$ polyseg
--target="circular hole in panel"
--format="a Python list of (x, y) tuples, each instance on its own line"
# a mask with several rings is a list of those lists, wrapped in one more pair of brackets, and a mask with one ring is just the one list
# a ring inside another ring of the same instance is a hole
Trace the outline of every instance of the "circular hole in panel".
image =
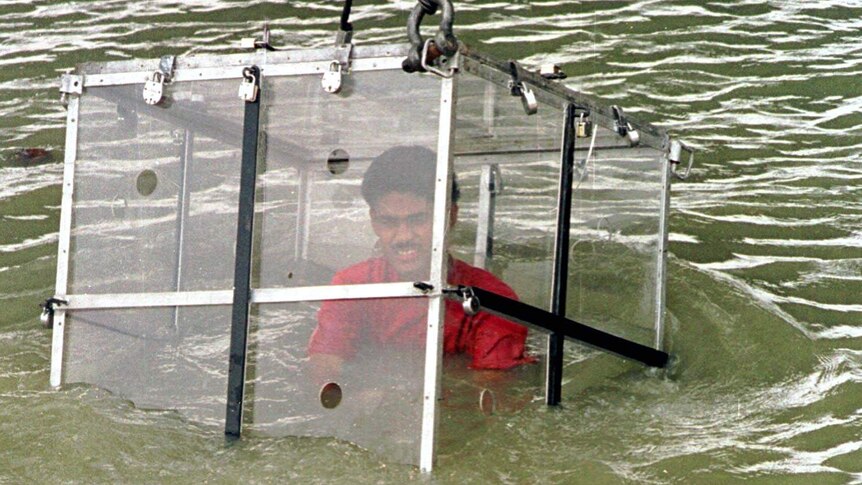
[(155, 172), (148, 169), (141, 172), (136, 179), (136, 188), (139, 194), (146, 196), (151, 195), (155, 190), (158, 184), (158, 178)]
[(349, 155), (344, 149), (335, 149), (330, 153), (326, 163), (326, 167), (329, 172), (334, 175), (338, 175), (343, 173), (347, 170), (349, 163)]
[(342, 391), (339, 385), (333, 382), (325, 384), (321, 389), (320, 394), (320, 401), (322, 406), (327, 409), (333, 409), (339, 405), (342, 399)]

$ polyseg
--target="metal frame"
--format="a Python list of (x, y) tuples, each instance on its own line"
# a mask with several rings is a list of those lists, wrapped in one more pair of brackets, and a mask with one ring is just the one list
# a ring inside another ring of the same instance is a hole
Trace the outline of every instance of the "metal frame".
[[(271, 77), (319, 74), (327, 73), (336, 53), (336, 49), (319, 49), (310, 51), (290, 51), (257, 53), (252, 55), (203, 56), (177, 60), (175, 70), (170, 82), (181, 82), (232, 79), (241, 79), (241, 67), (248, 65), (259, 65), (262, 75)], [(150, 78), (153, 72), (159, 69), (158, 59), (144, 62), (123, 61), (97, 65), (87, 64), (82, 66), (84, 88), (136, 84), (141, 84)], [(353, 51), (350, 63), (350, 70), (354, 72), (401, 69), (401, 54), (406, 55), (406, 45), (389, 45), (388, 46), (356, 47)]]
[[(451, 177), (453, 161), (451, 150), (454, 128), (454, 121), (457, 85), (456, 78), (442, 78), (440, 102), (434, 211), (434, 224), (432, 238), (432, 254), (430, 284), (441, 292), (446, 283), (448, 272), (448, 263), (447, 242), (451, 201)], [(440, 391), (442, 362), (443, 330), (445, 314), (445, 302), (442, 294), (431, 298), (429, 305), (426, 347), (424, 393), (420, 450), (420, 469), (424, 472), (429, 472), (433, 469), (438, 418), (438, 398)]]
[(662, 173), (662, 200), (660, 208), (660, 231), (658, 239), (656, 272), (655, 317), (655, 337), (654, 348), (666, 351), (664, 338), (665, 326), (665, 315), (667, 280), (667, 257), (669, 242), (669, 220), (672, 174), (673, 167), (669, 161), (669, 139), (665, 138), (665, 151), (661, 162), (663, 166)]
[[(408, 282), (331, 286), (311, 286), (292, 288), (273, 288), (251, 289), (250, 304), (287, 303), (305, 301), (349, 300), (356, 299), (414, 297), (433, 297), (441, 295), (441, 291), (436, 288), (427, 292), (417, 288)], [(83, 310), (133, 308), (179, 307), (230, 305), (233, 301), (233, 290), (216, 290), (212, 291), (196, 291), (149, 293), (105, 294), (85, 294), (69, 295), (65, 297), (68, 303), (61, 308), (66, 311)]]
[(493, 256), (493, 237), (495, 216), (496, 198), (502, 183), (498, 164), (488, 164), (482, 166), (479, 189), (478, 217), (474, 258), (474, 266), (485, 269), (489, 261)]
[[(61, 299), (67, 298), (71, 236), (72, 214), (75, 164), (77, 156), (80, 96), (73, 96), (68, 100), (67, 127), (65, 145), (64, 171), (63, 180), (58, 248), (57, 271), (55, 286), (55, 297)], [(64, 343), (65, 341), (65, 324), (66, 310), (61, 307), (55, 311), (52, 339), (52, 352), (50, 378), (50, 386), (58, 387), (62, 384)]]
[[(77, 159), (79, 96), (83, 88), (143, 84), (159, 66), (158, 59), (147, 61), (122, 61), (81, 67), (82, 75), (63, 77), (80, 81), (68, 104), (66, 144), (55, 297), (69, 302), (56, 309), (52, 342), (51, 385), (55, 387), (62, 385), (65, 319), (67, 312), (76, 310), (234, 305), (234, 314), (243, 306), (246, 318), (252, 304), (379, 298), (426, 297), (429, 305), (426, 345), (420, 456), (420, 470), (429, 472), (433, 469), (439, 412), (438, 407), (444, 324), (448, 258), (446, 248), (451, 200), (452, 146), (458, 76), (441, 80), (441, 87), (431, 266), (428, 287), (418, 288), (411, 282), (284, 288), (251, 288), (215, 291), (182, 291), (183, 228), (188, 207), (186, 180), (194, 133), (185, 133), (179, 220), (176, 292), (133, 294), (89, 294), (67, 295), (69, 272), (75, 163)], [(566, 215), (564, 193), (567, 155), (575, 150), (573, 137), (570, 148), (566, 142), (570, 111), (589, 111), (592, 123), (614, 130), (613, 112), (587, 97), (529, 71), (522, 71), (523, 81), (532, 86), (539, 100), (556, 108), (565, 109), (567, 121), (561, 146), (561, 166), (552, 313), (474, 289), (486, 300), (488, 311), (555, 334), (560, 352), (555, 358), (561, 364), (563, 336), (570, 338), (573, 332), (587, 332), (589, 338), (612, 338), (615, 346), (633, 343), (565, 319), (565, 281), (568, 244), (561, 243), (568, 235), (568, 227), (561, 227)], [(259, 65), (261, 72), (258, 78), (325, 74), (338, 53), (336, 48), (193, 57), (177, 60), (171, 82), (241, 79), (243, 66)], [(661, 222), (658, 245), (655, 305), (656, 350), (663, 348), (671, 168), (668, 162), (669, 138), (664, 130), (629, 120), (633, 128), (639, 131), (642, 145), (663, 150)], [(355, 72), (399, 69), (410, 46), (401, 44), (353, 48), (350, 60), (350, 71)], [(461, 46), (458, 62), (462, 69), (500, 86), (506, 86), (511, 77), (506, 65)], [(487, 213), (485, 240), (489, 245), (493, 227), (494, 191), (481, 192), (480, 219)], [(627, 148), (631, 146), (625, 137), (608, 137), (606, 148)], [(306, 234), (299, 234), (294, 244), (298, 256), (304, 256), (308, 243)], [(242, 423), (241, 406), (225, 433), (238, 434)], [(662, 353), (634, 343), (637, 352), (643, 351), (653, 357)], [(551, 318), (546, 326), (530, 324), (530, 318)], [(548, 404), (559, 403), (559, 391), (552, 400), (549, 371)], [(485, 119), (493, 110), (493, 104), (485, 103)], [(307, 194), (299, 192), (300, 208), (306, 202)], [(304, 214), (299, 214), (299, 228), (308, 222)], [(493, 170), (483, 166), (483, 190), (486, 168), (493, 180)], [(477, 251), (482, 237), (481, 228), (477, 233)], [(560, 365), (554, 381), (561, 379), (562, 369)], [(553, 326), (558, 324), (573, 325), (575, 329)], [(241, 385), (245, 381), (243, 360), (242, 371)], [(571, 174), (569, 170), (568, 185), (571, 193)], [(232, 348), (231, 367), (235, 365)], [(229, 132), (234, 126), (221, 127)], [(229, 391), (228, 408), (232, 405)]]

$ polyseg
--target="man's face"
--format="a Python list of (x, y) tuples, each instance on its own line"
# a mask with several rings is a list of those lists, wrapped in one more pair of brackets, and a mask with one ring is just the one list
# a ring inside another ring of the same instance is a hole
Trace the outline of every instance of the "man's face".
[(433, 209), (431, 201), (415, 195), (398, 192), (390, 192), (377, 200), (370, 210), (372, 227), (379, 240), (385, 258), (402, 278), (425, 279), (429, 273), (433, 219)]

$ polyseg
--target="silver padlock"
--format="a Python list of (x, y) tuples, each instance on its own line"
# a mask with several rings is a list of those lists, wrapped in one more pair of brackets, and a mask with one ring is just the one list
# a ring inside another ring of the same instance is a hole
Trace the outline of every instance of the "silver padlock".
[(342, 67), (340, 63), (334, 60), (330, 65), (329, 71), (325, 72), (321, 81), (321, 85), (324, 90), (329, 93), (334, 94), (340, 91), (342, 84)]
[(257, 98), (259, 92), (259, 88), (256, 81), (257, 81), (255, 76), (249, 72), (245, 72), (243, 80), (239, 88), (238, 95), (243, 101), (250, 102), (254, 102)]
[(151, 79), (145, 82), (143, 90), (143, 97), (145, 102), (150, 105), (157, 105), (163, 98), (164, 74), (159, 71), (154, 71)]
[(592, 136), (592, 122), (586, 119), (584, 113), (582, 113), (577, 123), (576, 128), (576, 138), (586, 138)]
[(627, 131), (626, 135), (629, 140), (630, 146), (634, 147), (639, 144), (640, 138), (638, 131), (633, 128), (631, 124), (627, 124)]
[(524, 110), (527, 115), (531, 115), (537, 113), (538, 107), (538, 103), (535, 94), (526, 84), (522, 83), (521, 86), (521, 99)]

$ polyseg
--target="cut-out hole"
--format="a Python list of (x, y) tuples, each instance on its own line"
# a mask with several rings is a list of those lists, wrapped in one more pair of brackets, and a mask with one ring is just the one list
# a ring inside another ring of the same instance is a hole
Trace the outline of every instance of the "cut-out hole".
[(349, 155), (344, 149), (336, 149), (330, 153), (326, 163), (326, 167), (329, 172), (334, 175), (338, 175), (343, 173), (347, 170), (349, 163)]
[(320, 401), (322, 406), (327, 409), (333, 409), (339, 405), (342, 399), (342, 391), (339, 385), (333, 382), (325, 384), (321, 389), (320, 394)]
[(155, 172), (148, 169), (141, 172), (138, 176), (136, 182), (136, 186), (138, 193), (144, 196), (149, 196), (155, 191), (158, 184), (158, 178)]

